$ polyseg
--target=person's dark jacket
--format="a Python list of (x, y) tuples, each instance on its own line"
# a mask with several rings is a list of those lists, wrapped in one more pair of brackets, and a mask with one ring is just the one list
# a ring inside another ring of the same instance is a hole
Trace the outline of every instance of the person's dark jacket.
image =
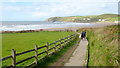
[(82, 32), (81, 37), (81, 38), (85, 38), (86, 36), (86, 32)]

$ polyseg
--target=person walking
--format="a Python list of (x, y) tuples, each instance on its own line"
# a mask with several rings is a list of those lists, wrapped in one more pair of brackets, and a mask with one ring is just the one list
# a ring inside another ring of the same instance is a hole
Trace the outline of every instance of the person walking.
[(86, 32), (82, 32), (81, 35), (81, 39), (85, 38), (86, 36)]

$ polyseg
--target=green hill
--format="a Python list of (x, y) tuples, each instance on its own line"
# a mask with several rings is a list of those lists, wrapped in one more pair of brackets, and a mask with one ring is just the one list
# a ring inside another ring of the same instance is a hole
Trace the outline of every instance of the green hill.
[(120, 20), (120, 16), (116, 14), (101, 14), (103, 15), (98, 15), (84, 16), (76, 16), (62, 17), (52, 17), (46, 20), (49, 21), (53, 22), (58, 21), (71, 22), (81, 22), (86, 23), (90, 22), (88, 23), (97, 22), (113, 22), (118, 21), (118, 17)]

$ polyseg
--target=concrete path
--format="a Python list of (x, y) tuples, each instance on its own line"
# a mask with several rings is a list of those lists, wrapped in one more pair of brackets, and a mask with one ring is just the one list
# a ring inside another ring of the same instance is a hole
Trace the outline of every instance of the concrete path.
[(87, 47), (88, 43), (87, 39), (82, 39), (79, 44), (75, 51), (73, 53), (71, 57), (67, 63), (66, 62), (64, 66), (82, 66), (86, 64), (86, 57), (87, 53), (86, 55), (87, 51)]

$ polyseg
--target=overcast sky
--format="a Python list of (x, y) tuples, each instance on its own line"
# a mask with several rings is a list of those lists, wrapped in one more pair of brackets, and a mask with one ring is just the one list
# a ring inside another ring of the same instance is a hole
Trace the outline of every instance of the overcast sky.
[(5, 21), (43, 21), (50, 17), (61, 16), (79, 16), (94, 15), (98, 15), (108, 13), (118, 14), (118, 1), (120, 0), (34, 0), (34, 3), (33, 0), (10, 0), (4, 1), (6, 0), (2, 1), (2, 5), (0, 6), (2, 13), (2, 20)]

